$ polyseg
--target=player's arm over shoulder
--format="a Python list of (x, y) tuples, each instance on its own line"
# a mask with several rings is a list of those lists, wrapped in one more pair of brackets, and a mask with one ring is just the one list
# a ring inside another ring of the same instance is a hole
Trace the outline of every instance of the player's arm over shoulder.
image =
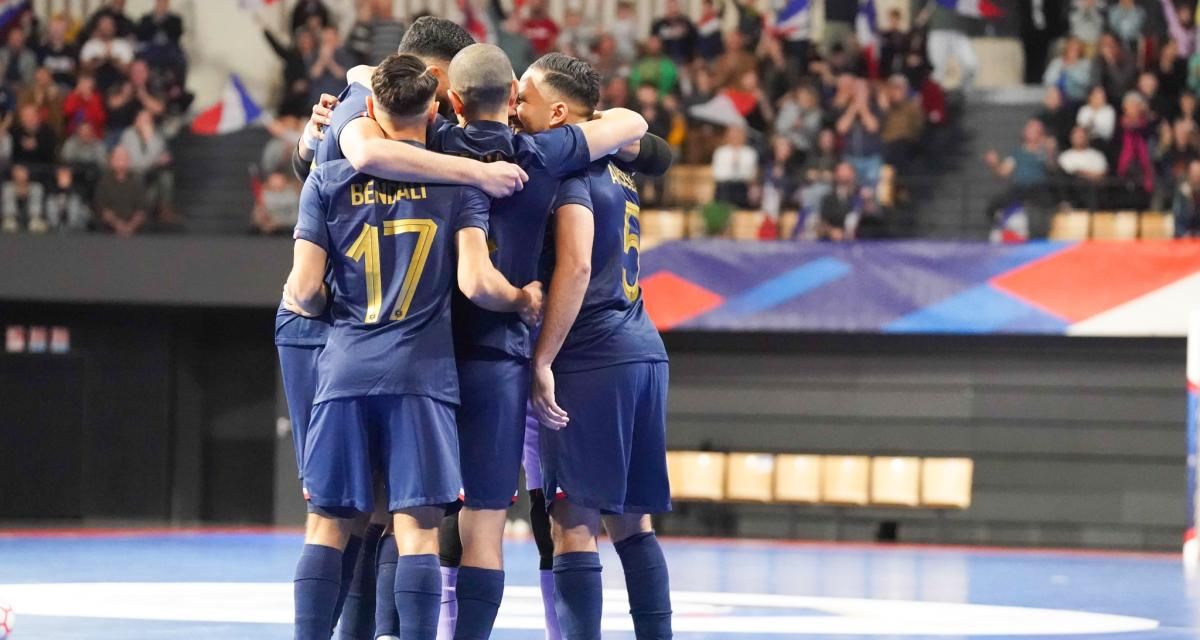
[(541, 303), (540, 284), (520, 289), (512, 285), (495, 267), (491, 261), (487, 238), (488, 218), (490, 203), (483, 193), (473, 188), (461, 188), (460, 193), (460, 202), (453, 226), (458, 257), (457, 278), (460, 291), (476, 305), (493, 312), (518, 312), (527, 320), (540, 313)]

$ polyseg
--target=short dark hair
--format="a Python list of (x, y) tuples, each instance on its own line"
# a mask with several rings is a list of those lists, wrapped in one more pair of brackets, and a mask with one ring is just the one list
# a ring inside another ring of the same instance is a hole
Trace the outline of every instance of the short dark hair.
[(447, 19), (430, 16), (423, 16), (414, 21), (404, 35), (397, 52), (427, 58), (449, 61), (461, 50), (475, 43), (474, 38), (460, 25)]
[(594, 111), (600, 99), (601, 76), (588, 62), (560, 53), (550, 53), (543, 56), (533, 63), (532, 68), (542, 71), (546, 83), (554, 90), (566, 98), (576, 101), (588, 111)]
[(418, 57), (408, 54), (392, 54), (377, 66), (372, 76), (372, 88), (376, 104), (390, 115), (400, 118), (416, 117), (424, 113), (435, 96), (438, 88), (438, 81), (427, 69), (427, 65)]

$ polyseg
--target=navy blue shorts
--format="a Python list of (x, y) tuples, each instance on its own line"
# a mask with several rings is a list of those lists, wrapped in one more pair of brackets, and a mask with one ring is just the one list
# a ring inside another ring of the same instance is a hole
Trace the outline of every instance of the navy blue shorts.
[(461, 404), (457, 416), (465, 502), (465, 506), (475, 509), (506, 509), (511, 505), (517, 488), (522, 457), (527, 400), (529, 396), (530, 370), (527, 360), (497, 354), (493, 357), (464, 356), (458, 359)]
[(641, 362), (619, 365), (588, 371), (556, 374), (556, 399), (569, 416), (569, 426), (559, 431), (542, 428), (539, 434), (544, 491), (549, 500), (560, 499), (609, 514), (631, 513), (648, 514), (670, 511), (671, 505), (666, 459), (666, 406), (669, 370), (667, 362)]
[(324, 346), (291, 346), (279, 345), (277, 349), (281, 366), (282, 381), (289, 412), (298, 473), (303, 465), (304, 444), (310, 419), (317, 383), (317, 360)]
[(383, 395), (331, 400), (314, 405), (304, 449), (303, 479), (306, 494), (312, 506), (333, 513), (345, 513), (345, 508), (368, 514), (374, 510), (374, 477), (378, 474), (386, 484), (389, 511), (422, 506), (444, 506), (457, 500), (461, 484), (457, 433), (453, 406), (425, 396), (407, 395)]

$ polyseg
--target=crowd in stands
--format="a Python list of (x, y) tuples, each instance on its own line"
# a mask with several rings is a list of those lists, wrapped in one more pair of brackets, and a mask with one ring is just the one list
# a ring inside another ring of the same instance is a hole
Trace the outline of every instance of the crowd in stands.
[(0, 169), (4, 177), (0, 192), (0, 223), (4, 232), (98, 229), (129, 236), (149, 226), (169, 228), (177, 223), (173, 199), (172, 159), (166, 142), (181, 124), (192, 100), (184, 86), (187, 64), (181, 44), (183, 21), (166, 0), (156, 0), (151, 11), (136, 20), (125, 12), (125, 0), (109, 0), (90, 16), (74, 16), (64, 13), (44, 17), (27, 10), (7, 23), (0, 37), (5, 45), (0, 51)]
[(1002, 155), (994, 150), (984, 160), (1005, 184), (1005, 190), (989, 203), (987, 214), (1000, 219), (1016, 208), (1111, 210), (1175, 210), (1177, 235), (1194, 234), (1200, 229), (1200, 220), (1194, 213), (1200, 197), (1200, 135), (1196, 96), (1200, 89), (1200, 53), (1196, 47), (1196, 0), (1071, 0), (1066, 31), (1044, 72), (1045, 102), (1040, 114), (1025, 125), (1019, 144)]

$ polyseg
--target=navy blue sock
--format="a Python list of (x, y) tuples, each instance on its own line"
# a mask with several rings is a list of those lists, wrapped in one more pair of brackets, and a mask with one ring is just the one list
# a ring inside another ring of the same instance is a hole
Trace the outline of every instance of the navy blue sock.
[(654, 533), (648, 532), (635, 535), (616, 543), (615, 547), (623, 566), (627, 588), (631, 615), (633, 619), (636, 640), (668, 640), (672, 638), (672, 613), (668, 570), (664, 555)]
[(573, 552), (554, 556), (553, 566), (555, 587), (555, 606), (564, 640), (599, 640), (601, 636), (602, 597), (601, 564), (598, 552)]
[(363, 541), (362, 536), (351, 535), (343, 552), (341, 562), (341, 568), (340, 587), (337, 601), (334, 612), (333, 619), (336, 626), (341, 617), (347, 597), (356, 564)]
[(435, 554), (403, 556), (399, 557), (396, 566), (394, 594), (399, 623), (399, 640), (436, 640), (442, 592), (442, 584), (439, 557)]
[(385, 535), (379, 541), (376, 571), (375, 626), (375, 637), (386, 635), (394, 636), (398, 635), (398, 620), (395, 605), (394, 589), (398, 555), (398, 551), (393, 535)]
[(383, 525), (369, 525), (362, 538), (361, 547), (350, 578), (343, 588), (347, 593), (339, 624), (339, 640), (375, 640), (375, 581), (378, 543), (384, 529)]
[(463, 566), (459, 568), (457, 584), (458, 618), (453, 640), (487, 640), (490, 636), (503, 597), (505, 575), (504, 571)]
[(334, 548), (318, 545), (306, 544), (297, 565), (294, 581), (295, 615), (294, 640), (329, 640), (334, 624), (334, 613), (340, 588), (342, 552)]

